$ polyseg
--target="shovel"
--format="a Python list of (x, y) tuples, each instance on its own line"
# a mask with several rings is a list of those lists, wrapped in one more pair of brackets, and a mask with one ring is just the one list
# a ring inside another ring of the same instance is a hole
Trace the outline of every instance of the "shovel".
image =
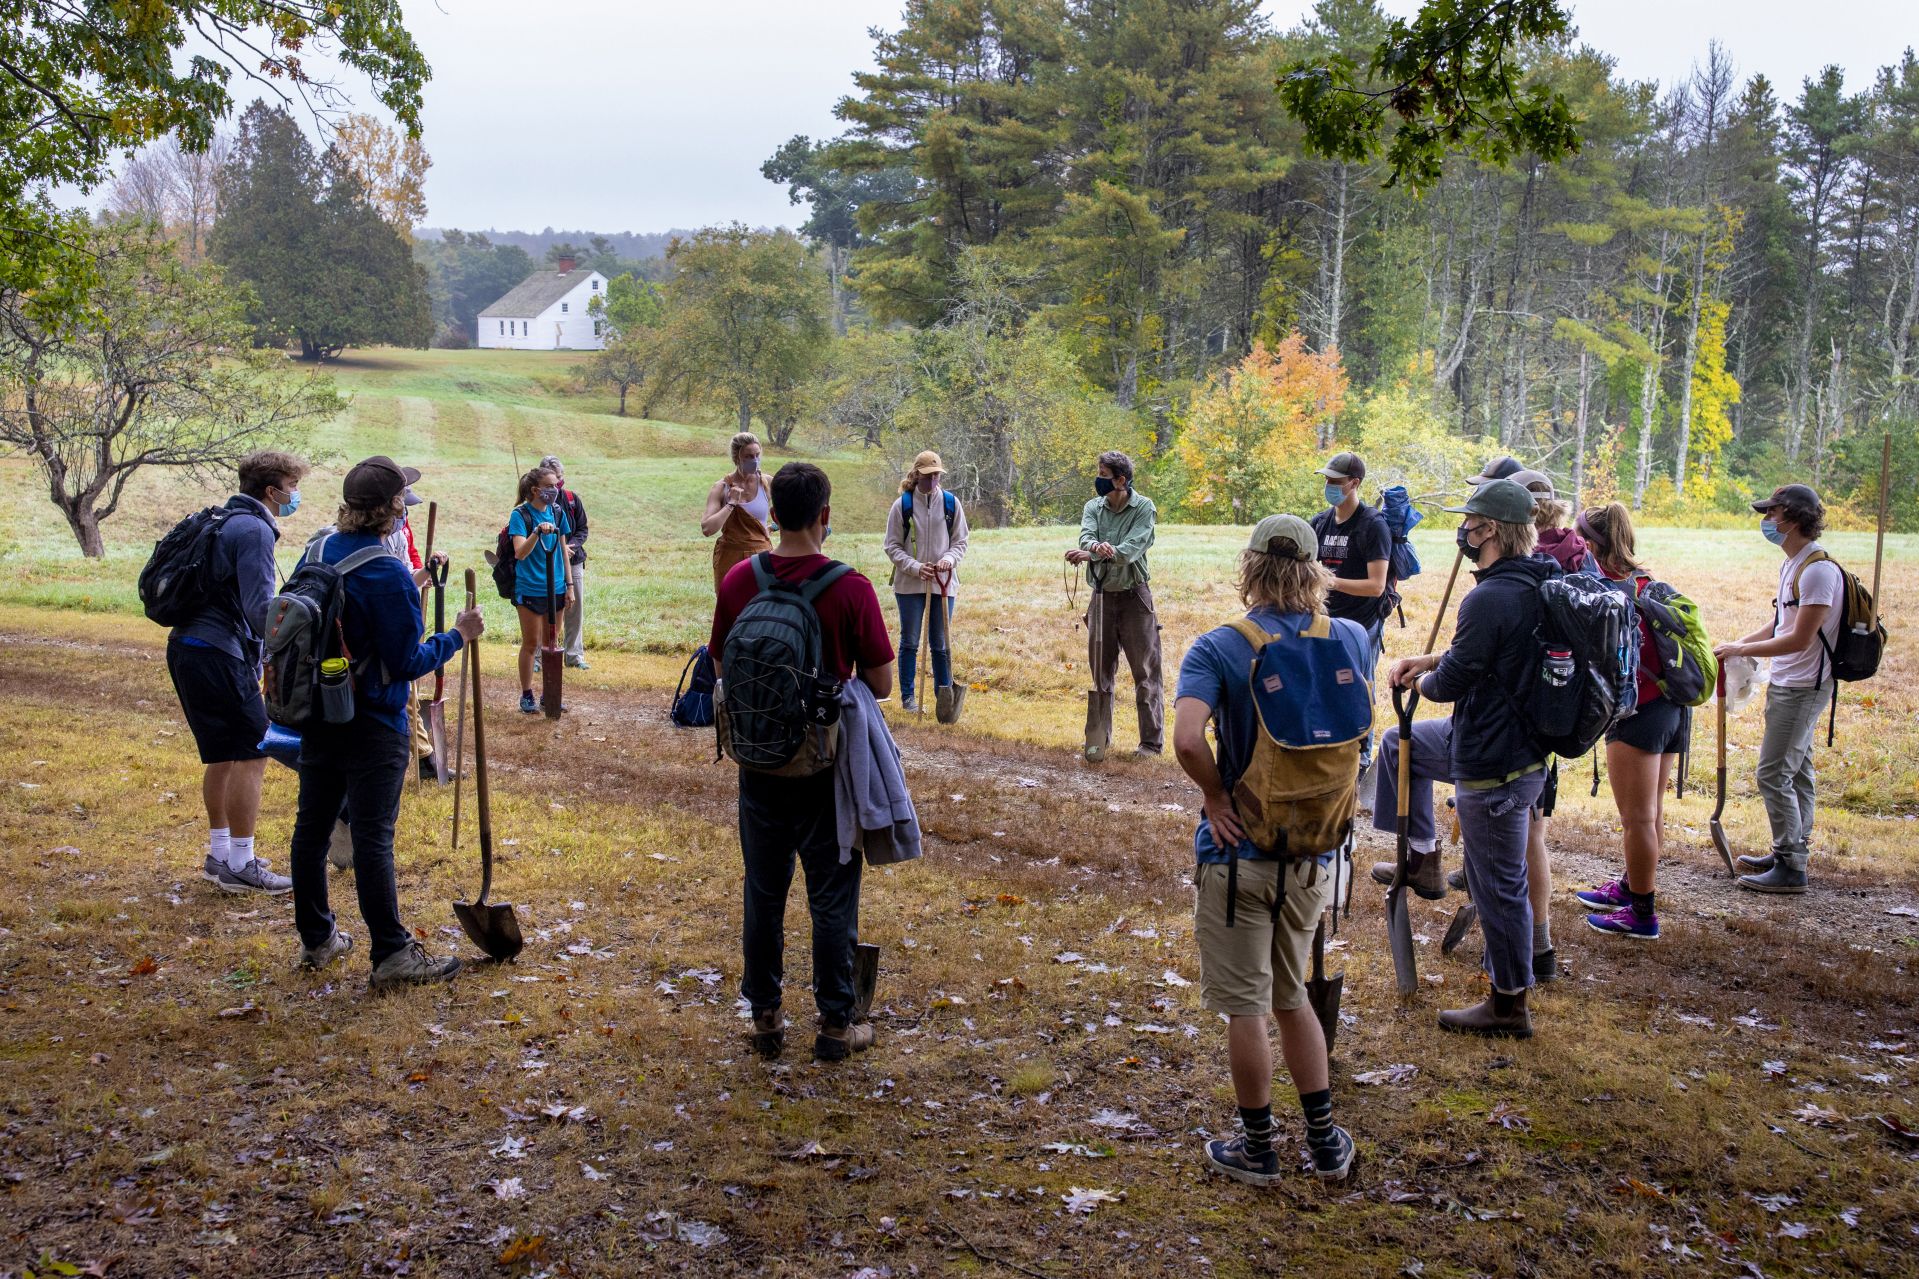
[[(450, 773), (444, 710), (444, 666), (435, 670), (433, 698), (421, 707), (431, 747), (430, 758), (439, 784), (445, 786), (449, 783)], [(443, 561), (434, 569), (429, 561), (429, 577), (434, 597), (434, 631), (437, 635), (445, 630), (445, 615), (444, 594), (450, 566)]]
[(1392, 692), (1400, 730), (1398, 768), (1396, 870), (1386, 896), (1388, 935), (1399, 993), (1404, 997), (1417, 989), (1418, 970), (1406, 900), (1408, 884), (1409, 820), (1413, 715), (1419, 700), (1419, 692), (1394, 685)]
[[(464, 743), (467, 701), (469, 645), (462, 645), (454, 751), (452, 766), (454, 788), (452, 830), (452, 848), (457, 851), (459, 847), (460, 827), (462, 808), (462, 784), (464, 769)], [(466, 607), (471, 610), (477, 607), (475, 570), (469, 569), (465, 571)]]
[[(948, 703), (942, 723), (954, 724), (959, 721), (967, 689), (966, 684), (951, 671), (950, 608), (950, 589), (953, 578), (953, 570), (936, 568), (935, 579), (940, 588), (939, 605), (939, 621), (942, 639), (949, 655), (949, 670)], [(928, 643), (930, 648), (930, 629)]]
[(1331, 1057), (1339, 1022), (1339, 1011), (1343, 990), (1344, 972), (1329, 978), (1325, 975), (1324, 952), (1326, 925), (1323, 915), (1313, 938), (1313, 965), (1312, 974), (1307, 984), (1308, 999), (1322, 1030), (1328, 1056)]
[(855, 995), (852, 1020), (858, 1022), (868, 1018), (876, 987), (880, 949), (876, 944), (855, 942), (853, 983)]
[[(479, 894), (475, 902), (455, 901), (453, 911), (469, 938), (494, 961), (506, 961), (515, 958), (524, 945), (521, 929), (511, 904), (488, 903), (493, 867), (492, 835), (483, 722), (483, 702), (477, 640), (469, 643), (475, 756), (476, 791), (483, 877)], [(473, 589), (472, 570), (468, 570), (469, 594)]]
[[(556, 562), (558, 535), (553, 533), (554, 546), (547, 549), (548, 609), (541, 652), (542, 706), (546, 718), (557, 720), (562, 713), (563, 656), (557, 642)], [(476, 715), (476, 744), (478, 739), (478, 724)]]
[[(1477, 908), (1469, 900), (1455, 912), (1442, 941), (1441, 955), (1449, 956), (1461, 943), (1477, 920)], [(1451, 843), (1458, 847), (1460, 840), (1460, 830), (1455, 799), (1448, 798), (1447, 804), (1451, 814)]]
[(1716, 792), (1715, 805), (1709, 824), (1711, 838), (1730, 875), (1736, 878), (1738, 874), (1730, 844), (1722, 823), (1722, 819), (1727, 797), (1727, 714), (1725, 670), (1722, 663), (1719, 671), (1716, 702), (1717, 737), (1716, 748)]

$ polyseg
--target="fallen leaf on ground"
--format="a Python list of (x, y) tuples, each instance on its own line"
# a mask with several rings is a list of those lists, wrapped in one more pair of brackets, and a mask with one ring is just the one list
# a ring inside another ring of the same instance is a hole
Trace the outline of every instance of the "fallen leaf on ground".
[(832, 1153), (816, 1140), (810, 1140), (797, 1149), (782, 1156), (789, 1160), (823, 1159), (832, 1158)]
[(1100, 1203), (1117, 1203), (1122, 1201), (1124, 1196), (1104, 1189), (1091, 1188), (1069, 1187), (1070, 1193), (1060, 1196), (1068, 1212), (1077, 1215), (1090, 1215)]
[(129, 970), (129, 976), (141, 976), (150, 975), (157, 971), (157, 962), (154, 956), (148, 954), (135, 963)]
[(1408, 1081), (1419, 1073), (1419, 1069), (1416, 1065), (1408, 1063), (1398, 1063), (1376, 1070), (1359, 1073), (1354, 1076), (1354, 1082), (1363, 1085), (1383, 1085), (1396, 1084)]
[(1835, 1127), (1845, 1122), (1846, 1117), (1841, 1113), (1813, 1102), (1808, 1102), (1792, 1112), (1794, 1117), (1803, 1123), (1818, 1127)]
[(499, 1200), (515, 1200), (524, 1198), (527, 1193), (519, 1177), (501, 1179), (494, 1182), (488, 1183)]

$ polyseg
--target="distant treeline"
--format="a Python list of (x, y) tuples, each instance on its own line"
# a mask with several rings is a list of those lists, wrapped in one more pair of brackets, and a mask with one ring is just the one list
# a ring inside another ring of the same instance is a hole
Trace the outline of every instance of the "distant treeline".
[[(577, 230), (558, 230), (549, 226), (537, 232), (486, 229), (478, 232), (494, 245), (518, 247), (537, 260), (544, 260), (549, 249), (558, 245), (572, 245), (584, 250), (596, 241), (602, 241), (611, 253), (620, 258), (634, 261), (663, 258), (672, 238), (690, 236), (692, 231), (675, 229), (657, 233), (620, 232), (612, 233)], [(446, 229), (435, 227), (420, 227), (415, 230), (416, 238), (424, 240), (443, 238)]]

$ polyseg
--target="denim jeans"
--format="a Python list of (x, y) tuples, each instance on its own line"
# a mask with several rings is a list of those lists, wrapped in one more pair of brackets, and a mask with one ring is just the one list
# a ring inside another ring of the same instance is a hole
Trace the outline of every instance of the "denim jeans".
[[(1409, 788), (1409, 833), (1413, 846), (1429, 849), (1435, 847), (1437, 834), (1434, 813), (1433, 783), (1451, 781), (1450, 754), (1452, 718), (1415, 721), (1413, 726), (1411, 784)], [(1400, 744), (1399, 727), (1395, 724), (1382, 735), (1375, 778), (1374, 829), (1389, 833), (1397, 831), (1398, 771)]]
[[(1368, 685), (1375, 690), (1375, 704), (1378, 705), (1378, 691), (1376, 685), (1379, 661), (1383, 651), (1385, 619), (1381, 618), (1366, 629), (1371, 661), (1368, 676)], [(1371, 764), (1374, 756), (1375, 732), (1369, 731), (1362, 747), (1359, 769), (1362, 775)]]
[(360, 912), (369, 932), (369, 958), (375, 966), (406, 946), (411, 936), (399, 918), (393, 851), (394, 826), (406, 777), (415, 762), (409, 737), (365, 719), (342, 725), (315, 725), (304, 732), (300, 756), (298, 804), (290, 852), (296, 927), (303, 945), (313, 949), (325, 943), (333, 931), (335, 919), (329, 907), (326, 854), (331, 833), (345, 803), (349, 807), (355, 880)]
[(1768, 817), (1774, 854), (1787, 859), (1794, 868), (1804, 870), (1815, 818), (1816, 776), (1812, 761), (1817, 726), (1832, 697), (1831, 680), (1814, 688), (1792, 688), (1769, 685), (1766, 694), (1764, 729), (1755, 778)]
[(812, 960), (815, 1000), (823, 1024), (834, 1029), (849, 1023), (854, 1002), (853, 965), (863, 858), (856, 853), (842, 864), (838, 842), (834, 770), (830, 768), (810, 778), (782, 778), (743, 769), (739, 770), (739, 827), (744, 866), (743, 969), (740, 992), (757, 1014), (780, 1006), (783, 976), (784, 917), (796, 856), (803, 872), (812, 928)]
[(1538, 769), (1519, 778), (1485, 790), (1458, 786), (1455, 797), (1465, 855), (1465, 869), (1472, 902), (1477, 908), (1485, 943), (1485, 963), (1495, 991), (1514, 994), (1533, 985), (1533, 916), (1530, 902), (1526, 854), (1533, 809), (1545, 784), (1546, 770)]
[[(895, 594), (900, 618), (901, 638), (896, 669), (903, 703), (914, 700), (919, 639), (922, 622), (927, 612), (928, 594)], [(929, 631), (928, 640), (934, 687), (944, 687), (952, 683), (950, 658), (949, 627), (937, 625), (938, 613), (936, 608), (932, 614), (935, 624)], [(949, 596), (946, 601), (948, 625), (957, 601)], [(939, 598), (936, 591), (931, 598)]]

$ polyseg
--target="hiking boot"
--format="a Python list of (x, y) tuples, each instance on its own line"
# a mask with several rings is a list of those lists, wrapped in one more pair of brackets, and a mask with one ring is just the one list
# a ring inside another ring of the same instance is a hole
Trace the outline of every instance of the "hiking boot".
[(1740, 869), (1754, 873), (1763, 873), (1772, 869), (1776, 859), (1774, 854), (1768, 853), (1760, 855), (1740, 855), (1736, 860), (1737, 865)]
[(569, 656), (564, 658), (564, 666), (569, 669), (584, 670), (590, 669), (589, 665), (583, 657), (577, 657)]
[(522, 693), (519, 703), (519, 709), (522, 713), (535, 714), (539, 712), (540, 708), (534, 694), (531, 690), (527, 690)]
[(1656, 912), (1642, 915), (1630, 902), (1620, 908), (1607, 912), (1590, 914), (1586, 917), (1588, 925), (1597, 932), (1643, 940), (1656, 940), (1661, 932)]
[(1535, 952), (1532, 958), (1534, 980), (1536, 984), (1545, 984), (1555, 982), (1559, 979), (1559, 968), (1557, 962), (1556, 949), (1548, 949), (1543, 951)]
[(875, 1041), (875, 1028), (871, 1022), (860, 1022), (837, 1028), (822, 1026), (816, 1036), (815, 1056), (818, 1061), (840, 1061), (857, 1052), (863, 1052), (872, 1046)]
[(751, 1040), (753, 1049), (762, 1057), (770, 1059), (778, 1057), (783, 1050), (785, 1021), (780, 1007), (776, 1005), (773, 1009), (753, 1013)]
[(298, 966), (304, 969), (317, 970), (325, 967), (351, 950), (352, 946), (351, 936), (335, 928), (327, 941), (317, 948), (302, 947), (299, 955)]
[(1462, 892), (1469, 892), (1468, 881), (1463, 867), (1447, 874), (1446, 883), (1452, 890)]
[(1135, 758), (1157, 759), (1163, 757), (1163, 747), (1156, 747), (1142, 744), (1133, 751)]
[(915, 697), (902, 696), (901, 703), (902, 712), (908, 714), (917, 714), (920, 710), (919, 700)]
[(1111, 739), (1112, 709), (1113, 699), (1110, 693), (1088, 692), (1088, 698), (1084, 740), (1084, 757), (1088, 763), (1099, 763), (1105, 758)]
[(1355, 1145), (1348, 1131), (1336, 1125), (1331, 1128), (1328, 1140), (1321, 1144), (1309, 1143), (1309, 1151), (1313, 1162), (1315, 1175), (1322, 1180), (1333, 1181), (1343, 1180), (1348, 1175), (1355, 1156)]
[(1527, 992), (1523, 991), (1508, 995), (1495, 991), (1484, 1001), (1465, 1009), (1442, 1011), (1437, 1018), (1440, 1028), (1448, 1032), (1472, 1034), (1489, 1037), (1526, 1039), (1533, 1037), (1533, 1029), (1527, 1005)]
[(1737, 883), (1740, 888), (1762, 893), (1795, 895), (1805, 893), (1808, 881), (1806, 872), (1802, 869), (1791, 865), (1781, 858), (1775, 858), (1774, 863), (1764, 874), (1739, 876)]
[(1266, 1187), (1278, 1184), (1283, 1178), (1277, 1152), (1271, 1148), (1256, 1156), (1246, 1152), (1246, 1138), (1242, 1135), (1226, 1140), (1207, 1141), (1204, 1148), (1206, 1161), (1211, 1168), (1238, 1181), (1255, 1186)]
[(449, 980), (462, 968), (462, 961), (456, 956), (437, 958), (430, 957), (418, 940), (412, 940), (401, 950), (389, 956), (374, 968), (370, 980), (370, 987), (377, 991), (412, 985), (425, 985)]
[(351, 828), (345, 820), (337, 820), (330, 835), (327, 852), (328, 861), (336, 870), (343, 871), (354, 869), (351, 835)]
[(419, 778), (423, 781), (438, 782), (438, 773), (431, 755), (419, 757), (417, 766)]
[(203, 871), (206, 877), (225, 892), (239, 894), (283, 895), (292, 892), (291, 878), (271, 872), (266, 862), (256, 857), (240, 870), (235, 871), (209, 857)]
[(1577, 891), (1574, 896), (1581, 903), (1601, 913), (1613, 912), (1630, 904), (1630, 896), (1623, 876), (1591, 889)]
[[(1419, 897), (1426, 900), (1442, 900), (1446, 895), (1448, 881), (1443, 877), (1441, 858), (1438, 850), (1428, 853), (1409, 851), (1407, 858), (1408, 884)], [(1390, 887), (1396, 874), (1396, 861), (1383, 861), (1372, 864), (1371, 876), (1375, 882)]]

